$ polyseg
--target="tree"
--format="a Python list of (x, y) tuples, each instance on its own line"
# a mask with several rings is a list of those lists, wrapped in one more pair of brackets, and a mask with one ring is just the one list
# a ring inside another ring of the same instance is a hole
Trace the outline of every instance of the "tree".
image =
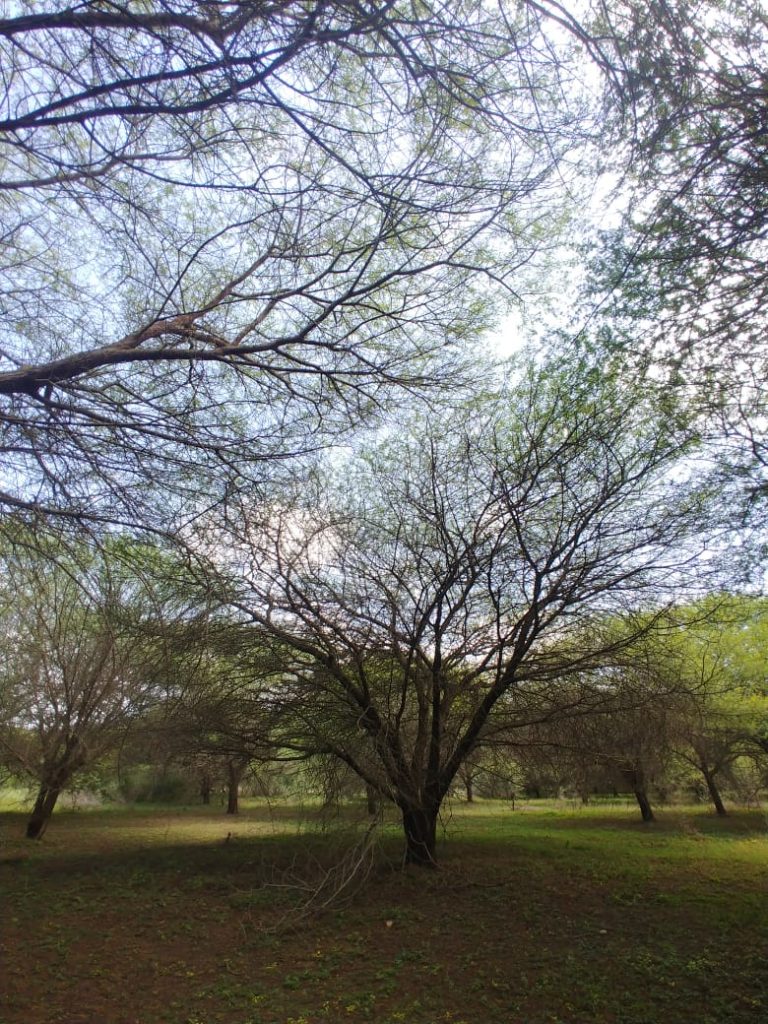
[(614, 78), (623, 110), (630, 113), (616, 129), (624, 134), (624, 156), (634, 173), (624, 182), (633, 188), (626, 223), (625, 267), (631, 291), (645, 278), (643, 294), (658, 316), (646, 321), (658, 342), (662, 333), (675, 339), (663, 352), (673, 361), (714, 358), (719, 366), (738, 353), (763, 348), (762, 302), (767, 284), (763, 259), (768, 221), (764, 187), (768, 157), (765, 128), (766, 68), (768, 61), (768, 18), (761, 6), (709, 0), (656, 0), (649, 4), (626, 0), (601, 10), (594, 30), (604, 33), (604, 50), (611, 53), (621, 75)]
[(0, 704), (4, 709), (0, 737), (3, 761), (35, 782), (39, 789), (27, 828), (28, 838), (42, 837), (61, 793), (81, 771), (115, 748), (131, 724), (162, 695), (162, 648), (149, 643), (140, 626), (149, 606), (157, 614), (156, 595), (149, 595), (144, 581), (128, 571), (115, 543), (109, 557), (80, 547), (77, 558), (71, 553), (56, 555), (51, 547), (41, 556), (42, 538), (34, 538), (31, 551), (25, 549), (18, 534), (3, 556), (2, 621), (8, 640), (0, 668)]
[(668, 638), (680, 635), (680, 621), (673, 606), (626, 620), (622, 615), (601, 624), (605, 640), (613, 636), (613, 645), (605, 644), (605, 654), (597, 664), (564, 672), (554, 683), (537, 686), (529, 699), (538, 710), (529, 723), (512, 721), (495, 732), (494, 743), (516, 760), (530, 780), (544, 779), (555, 793), (571, 790), (586, 804), (593, 789), (608, 787), (618, 794), (619, 789), (631, 791), (645, 823), (655, 820), (650, 797), (651, 785), (663, 785), (677, 733), (680, 710), (688, 696), (687, 679), (680, 675), (681, 664)]
[[(762, 725), (768, 718), (768, 704), (764, 690), (763, 658), (766, 623), (766, 607), (761, 599), (718, 595), (687, 609), (681, 609), (681, 628), (678, 635), (666, 637), (666, 673), (672, 667), (677, 678), (684, 682), (685, 692), (678, 704), (671, 739), (671, 746), (678, 758), (702, 777), (717, 814), (724, 817), (726, 810), (721, 791), (721, 781), (731, 775), (739, 761), (759, 757), (757, 738)], [(659, 656), (656, 661), (660, 672), (662, 660)]]
[(0, 356), (0, 425), (4, 457), (1, 501), (8, 510), (62, 514), (77, 521), (147, 522), (167, 528), (266, 480), (289, 454), (305, 453), (385, 401), (392, 388), (415, 389), (431, 381), (447, 387), (459, 368), (450, 346), (487, 325), (495, 315), (489, 292), (521, 289), (521, 269), (535, 257), (545, 231), (547, 189), (563, 157), (588, 129), (567, 65), (531, 4), (343, 2), (189, 3), (170, 0), (63, 3), (52, 0), (43, 7), (19, 3), (0, 23), (0, 53), (7, 87), (0, 114), (0, 190), (5, 214)]
[(686, 606), (671, 607), (664, 616), (656, 616), (653, 629), (594, 671), (578, 673), (576, 679), (563, 679), (552, 712), (527, 730), (498, 735), (497, 742), (534, 767), (544, 766), (582, 793), (588, 793), (593, 781), (607, 770), (635, 795), (644, 821), (654, 820), (649, 793), (649, 785), (663, 786), (673, 768), (684, 764), (689, 779), (691, 770), (702, 779), (718, 816), (727, 814), (721, 792), (721, 780), (733, 782), (738, 764), (759, 758), (759, 731), (768, 716), (763, 690), (765, 611), (763, 600), (720, 593)]
[(179, 763), (196, 767), (202, 780), (201, 793), (204, 803), (209, 803), (213, 777), (223, 778), (227, 793), (227, 814), (238, 814), (240, 784), (250, 765), (280, 760), (273, 741), (278, 710), (270, 707), (268, 696), (283, 670), (280, 655), (259, 640), (258, 635), (210, 617), (201, 632), (198, 623), (181, 622), (176, 636), (169, 639), (169, 648), (174, 652), (172, 672), (168, 674), (168, 688), (162, 711), (154, 724), (154, 730), (167, 756)]
[[(600, 4), (594, 31), (601, 34), (604, 62), (610, 66), (621, 113), (614, 132), (621, 199), (625, 212), (619, 231), (606, 233), (592, 274), (593, 296), (606, 312), (605, 335), (622, 351), (628, 364), (667, 378), (669, 385), (698, 410), (708, 429), (720, 442), (714, 454), (722, 466), (733, 463), (750, 497), (764, 494), (768, 456), (765, 443), (766, 328), (768, 212), (768, 123), (766, 116), (768, 89), (768, 19), (763, 5), (714, 0), (655, 0), (649, 4), (625, 0), (614, 5)], [(723, 433), (732, 443), (722, 446)]]
[[(491, 409), (470, 408), (450, 423), (414, 424), (409, 438), (387, 439), (360, 461), (338, 469), (338, 481), (319, 487), (301, 503), (246, 510), (229, 546), (228, 605), (281, 648), (283, 677), (269, 694), (270, 705), (281, 707), (285, 749), (324, 751), (339, 758), (401, 811), (408, 862), (432, 866), (436, 857), (436, 827), (440, 805), (461, 767), (490, 729), (531, 724), (549, 713), (541, 693), (556, 694), (558, 679), (579, 667), (595, 666), (647, 628), (654, 615), (632, 616), (639, 606), (661, 600), (667, 586), (684, 587), (687, 567), (695, 565), (696, 531), (702, 530), (699, 509), (688, 486), (672, 483), (669, 471), (686, 449), (686, 440), (660, 419), (660, 408), (631, 389), (552, 367), (524, 372)], [(629, 623), (622, 639), (604, 624), (621, 611)]]

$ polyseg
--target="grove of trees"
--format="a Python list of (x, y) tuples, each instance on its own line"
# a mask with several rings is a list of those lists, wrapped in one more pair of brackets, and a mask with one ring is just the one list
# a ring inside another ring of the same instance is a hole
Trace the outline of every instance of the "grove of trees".
[(7, 640), (0, 670), (0, 760), (38, 790), (28, 836), (41, 837), (61, 791), (116, 750), (197, 773), (204, 799), (216, 778), (226, 779), (230, 814), (249, 764), (318, 764), (353, 777), (371, 805), (394, 804), (402, 818), (406, 862), (434, 866), (440, 804), (462, 780), (548, 773), (586, 799), (599, 780), (619, 779), (651, 821), (653, 781), (697, 778), (720, 815), (740, 773), (763, 785), (768, 738), (761, 594), (767, 354), (765, 349), (768, 13), (727, 0), (561, 3), (550, 0), (374, 0), (246, 2), (12, 0), (0, 17), (0, 210), (0, 555), (4, 568), (0, 607)]

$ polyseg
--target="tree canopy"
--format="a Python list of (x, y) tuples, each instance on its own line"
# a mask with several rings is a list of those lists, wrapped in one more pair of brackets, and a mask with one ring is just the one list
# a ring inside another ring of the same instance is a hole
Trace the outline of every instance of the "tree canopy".
[[(227, 578), (226, 601), (234, 615), (279, 649), (284, 674), (263, 695), (266, 707), (281, 707), (281, 745), (334, 754), (402, 811), (410, 859), (422, 863), (434, 860), (436, 814), (459, 769), (497, 716), (524, 724), (543, 712), (541, 685), (598, 665), (652, 627), (655, 616), (640, 613), (685, 590), (706, 532), (694, 487), (669, 480), (669, 473), (687, 449), (688, 438), (663, 420), (660, 408), (633, 389), (583, 378), (558, 366), (526, 369), (494, 402), (430, 424), (411, 422), (405, 436), (385, 438), (360, 461), (337, 470), (339, 481), (318, 482), (298, 505), (244, 508), (218, 558)], [(622, 634), (610, 625), (617, 614), (628, 624)]]
[[(544, 244), (554, 184), (588, 129), (569, 65), (545, 30), (534, 5), (344, 3), (125, 3), (15, 4), (0, 25), (0, 56), (7, 84), (0, 114), (0, 190), (3, 206), (0, 397), (4, 460), (0, 497), (7, 509), (60, 513), (79, 519), (172, 523), (248, 483), (258, 485), (288, 456), (305, 453), (385, 401), (392, 388), (448, 387), (459, 369), (451, 346), (492, 322), (496, 300), (521, 288), (520, 271)], [(163, 516), (152, 515), (162, 493)]]
[[(433, 864), (438, 807), (463, 765), (489, 737), (558, 722), (572, 698), (586, 711), (610, 689), (665, 696), (642, 645), (668, 604), (688, 603), (722, 583), (729, 544), (752, 569), (757, 562), (735, 494), (765, 494), (766, 14), (718, 0), (561, 4), (547, 0), (375, 0), (244, 2), (13, 0), (0, 20), (0, 57), (6, 89), (0, 101), (0, 523), (14, 571), (33, 574), (6, 598), (9, 627), (37, 652), (8, 666), (0, 707), (16, 729), (18, 697), (47, 657), (57, 684), (70, 674), (60, 647), (85, 665), (94, 650), (99, 708), (132, 679), (138, 694), (158, 680), (187, 747), (230, 758), (234, 777), (256, 748), (340, 761), (402, 812), (409, 859)], [(117, 605), (91, 579), (125, 582), (120, 560), (140, 532), (159, 534), (177, 550), (132, 547), (130, 584), (156, 604), (141, 650), (161, 643), (169, 657), (135, 666), (113, 614)], [(652, 750), (653, 721), (671, 722), (671, 704), (653, 718), (617, 700), (612, 737), (597, 718), (581, 732), (622, 756), (643, 800)], [(512, 307), (521, 312), (518, 341), (544, 340), (504, 365), (481, 348)], [(68, 552), (55, 551), (53, 524), (70, 528)], [(83, 528), (98, 533), (101, 554), (82, 539)], [(558, 321), (535, 300), (549, 291)], [(64, 639), (47, 620), (69, 622)]]
[(621, 348), (629, 365), (655, 376), (665, 375), (671, 388), (700, 411), (714, 437), (728, 436), (738, 444), (718, 453), (719, 460), (736, 462), (751, 494), (764, 494), (766, 457), (763, 428), (767, 358), (765, 339), (768, 151), (767, 110), (768, 18), (763, 4), (658, 0), (649, 4), (630, 1), (605, 6), (600, 17), (608, 49), (619, 66), (618, 90), (626, 116), (615, 129), (619, 157), (608, 162), (620, 181), (616, 198), (624, 214), (619, 228), (605, 232), (597, 248), (591, 288), (604, 308), (606, 334)]

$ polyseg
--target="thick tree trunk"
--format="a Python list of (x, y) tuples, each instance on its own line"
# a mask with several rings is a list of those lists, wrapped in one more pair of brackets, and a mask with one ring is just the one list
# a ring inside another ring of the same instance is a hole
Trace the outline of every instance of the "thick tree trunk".
[(702, 768), (702, 773), (706, 783), (709, 794), (718, 816), (727, 816), (727, 812), (723, 802), (713, 774), (707, 770)]
[(31, 839), (40, 839), (44, 833), (50, 820), (60, 793), (60, 787), (42, 784), (40, 788), (30, 817), (26, 829), (26, 838)]
[(418, 808), (403, 808), (402, 815), (406, 842), (405, 863), (419, 866), (432, 868), (436, 867), (436, 842), (437, 820), (439, 808), (432, 809)]

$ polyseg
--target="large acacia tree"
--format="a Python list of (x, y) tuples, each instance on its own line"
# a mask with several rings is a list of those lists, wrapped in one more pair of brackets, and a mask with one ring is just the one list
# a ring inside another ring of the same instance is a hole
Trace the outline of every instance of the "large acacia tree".
[(0, 500), (7, 509), (62, 512), (77, 519), (143, 519), (168, 526), (183, 507), (194, 512), (267, 475), (286, 455), (315, 449), (328, 434), (385, 400), (390, 389), (456, 379), (450, 344), (486, 325), (493, 314), (487, 295), (521, 288), (519, 272), (543, 244), (551, 186), (588, 128), (571, 69), (543, 28), (538, 4), (360, 2), (187, 3), (183, 0), (88, 0), (75, 6), (51, 0), (44, 4), (14, 3), (0, 22), (0, 59), (5, 89), (0, 105), (0, 203), (3, 225), (0, 308)]
[[(439, 807), (459, 769), (496, 720), (530, 725), (548, 711), (547, 686), (576, 668), (594, 667), (652, 625), (654, 615), (632, 616), (639, 607), (659, 602), (668, 588), (685, 586), (700, 543), (701, 512), (687, 485), (673, 482), (671, 472), (688, 443), (656, 404), (633, 390), (558, 369), (528, 372), (482, 412), (475, 407), (441, 422), (413, 424), (411, 438), (380, 441), (361, 459), (336, 469), (337, 479), (320, 487), (303, 503), (244, 510), (225, 555), (232, 569), (228, 604), (280, 650), (284, 672), (264, 696), (270, 707), (281, 709), (281, 745), (336, 755), (401, 810), (409, 862), (434, 864)], [(630, 622), (617, 641), (616, 614)]]

